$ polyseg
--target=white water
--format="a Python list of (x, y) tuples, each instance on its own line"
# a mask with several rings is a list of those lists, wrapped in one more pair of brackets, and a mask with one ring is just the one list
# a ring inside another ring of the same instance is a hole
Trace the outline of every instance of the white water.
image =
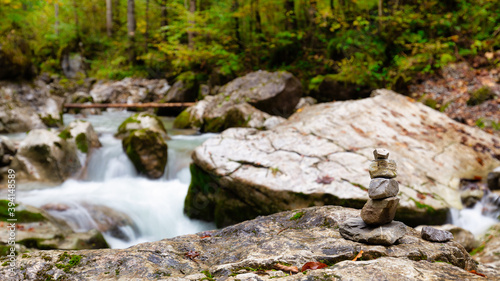
[(495, 218), (498, 214), (492, 217), (483, 215), (483, 210), (484, 206), (482, 202), (477, 202), (473, 208), (465, 208), (461, 210), (454, 209), (450, 209), (451, 224), (461, 227), (470, 231), (478, 238), (486, 232), (489, 228), (495, 224), (500, 222)]
[[(64, 219), (76, 231), (86, 231), (96, 227), (96, 223), (85, 207), (90, 204), (105, 206), (128, 215), (133, 222), (134, 227), (126, 226), (121, 228), (122, 232), (128, 237), (127, 241), (115, 238), (108, 233), (104, 233), (105, 238), (112, 248), (124, 248), (141, 242), (154, 241), (189, 233), (195, 233), (201, 231), (215, 228), (214, 224), (189, 219), (183, 213), (184, 199), (187, 193), (190, 178), (189, 167), (191, 151), (212, 135), (198, 135), (194, 136), (180, 135), (171, 136), (172, 140), (167, 141), (169, 148), (169, 158), (164, 178), (156, 180), (151, 180), (138, 176), (132, 164), (122, 150), (121, 141), (112, 137), (120, 123), (132, 113), (126, 112), (106, 112), (102, 115), (89, 116), (86, 120), (92, 123), (95, 130), (101, 134), (100, 140), (104, 146), (93, 152), (89, 162), (85, 180), (68, 180), (59, 186), (53, 187), (27, 185), (19, 187), (17, 200), (26, 204), (38, 207), (48, 204), (63, 206), (67, 209), (63, 211), (48, 211), (53, 215)], [(65, 124), (75, 119), (72, 115), (65, 115)]]

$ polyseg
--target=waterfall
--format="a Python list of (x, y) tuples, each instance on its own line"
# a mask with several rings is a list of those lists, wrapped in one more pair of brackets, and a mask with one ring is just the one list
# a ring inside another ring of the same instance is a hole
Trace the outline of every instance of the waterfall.
[[(36, 190), (32, 187), (20, 188), (18, 200), (26, 204), (46, 209), (51, 215), (63, 219), (76, 231), (87, 231), (94, 228), (101, 229), (105, 238), (112, 248), (124, 248), (141, 242), (152, 241), (215, 228), (215, 224), (190, 219), (183, 214), (184, 199), (187, 193), (190, 177), (189, 169), (190, 155), (193, 149), (212, 135), (174, 135), (167, 142), (169, 146), (167, 167), (163, 178), (152, 180), (137, 175), (134, 167), (122, 149), (121, 142), (113, 136), (121, 122), (132, 113), (119, 111), (120, 112), (106, 112), (101, 115), (92, 115), (85, 119), (93, 124), (94, 128), (100, 135), (100, 140), (103, 146), (93, 151), (84, 177), (80, 180), (71, 179), (58, 186), (41, 188), (38, 184)], [(69, 122), (77, 118), (71, 115), (64, 115), (65, 121)], [(116, 227), (107, 230), (112, 221)], [(172, 127), (168, 121), (165, 126)]]

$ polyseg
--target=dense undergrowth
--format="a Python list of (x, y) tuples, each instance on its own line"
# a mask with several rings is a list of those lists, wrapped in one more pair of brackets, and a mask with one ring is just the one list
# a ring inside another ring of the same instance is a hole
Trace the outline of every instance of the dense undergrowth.
[[(127, 0), (111, 0), (112, 26), (107, 31), (106, 18), (106, 1), (48, 0), (0, 0), (0, 79), (28, 78), (42, 72), (61, 73), (61, 60), (73, 52), (83, 56), (87, 71), (86, 75), (99, 78), (116, 79), (132, 76), (155, 78), (162, 77), (173, 78), (187, 71), (193, 71), (202, 82), (212, 78), (212, 83), (222, 83), (231, 78), (258, 69), (287, 70), (298, 76), (306, 86), (318, 80), (318, 75), (328, 75), (334, 79), (372, 88), (383, 87), (401, 90), (417, 76), (431, 73), (450, 62), (466, 60), (476, 55), (500, 50), (500, 1), (494, 0), (410, 0), (230, 0), (217, 1), (207, 0)], [(127, 25), (127, 12), (129, 3), (134, 1), (135, 29), (132, 37)], [(492, 66), (499, 65), (498, 57), (493, 57), (487, 62)]]

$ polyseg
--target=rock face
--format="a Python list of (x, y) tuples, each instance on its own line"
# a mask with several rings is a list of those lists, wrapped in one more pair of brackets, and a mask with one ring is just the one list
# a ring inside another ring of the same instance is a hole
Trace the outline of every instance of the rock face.
[(433, 242), (447, 242), (452, 240), (454, 235), (450, 232), (445, 230), (442, 230), (427, 226), (424, 226), (421, 231), (421, 235), (422, 239)]
[(81, 164), (77, 156), (75, 144), (67, 141), (56, 132), (42, 129), (37, 129), (29, 132), (27, 136), (19, 145), (18, 151), (11, 164), (12, 169), (16, 170), (16, 180), (29, 180), (55, 182), (55, 183), (62, 182), (76, 173), (80, 170)]
[(219, 89), (218, 94), (214, 96), (206, 96), (204, 100), (200, 101), (196, 105), (185, 110), (176, 118), (174, 126), (178, 128), (197, 128), (204, 132), (219, 132), (231, 127), (241, 127), (264, 128), (263, 122), (272, 116), (287, 116), (292, 113), (299, 101), (302, 94), (302, 87), (300, 81), (291, 74), (287, 72), (277, 72), (271, 73), (264, 71), (258, 71), (236, 79)]
[(167, 132), (161, 120), (156, 116), (151, 114), (145, 113), (138, 113), (128, 118), (118, 127), (118, 131), (115, 135), (116, 137), (121, 138), (127, 137), (131, 133), (136, 130), (147, 129), (151, 131), (155, 132), (161, 135), (164, 139), (169, 139)]
[[(41, 250), (54, 249), (69, 250), (92, 249), (109, 248), (101, 233), (96, 230), (92, 230), (85, 232), (76, 233), (63, 221), (53, 217), (43, 210), (31, 206), (23, 205), (18, 205), (16, 215), (19, 220), (16, 223), (16, 243), (20, 245), (20, 250)], [(4, 248), (8, 243), (9, 231), (2, 231), (0, 234), (0, 243)], [(6, 215), (8, 200), (0, 200), (0, 204), (2, 212), (2, 221), (9, 217)]]
[(485, 177), (489, 171), (500, 165), (500, 150), (498, 137), (461, 124), (430, 108), (388, 90), (376, 90), (372, 98), (361, 100), (320, 104), (306, 107), (272, 130), (262, 131), (246, 128), (232, 128), (208, 140), (193, 152), (192, 180), (185, 204), (185, 211), (190, 217), (214, 220), (218, 226), (228, 225), (267, 214), (313, 205), (333, 204), (361, 208), (368, 199), (368, 188), (370, 180), (367, 176), (373, 149), (377, 147), (390, 149), (392, 159), (398, 159), (399, 204), (395, 219), (413, 226), (424, 224), (444, 224), (448, 207), (462, 208), (458, 189), (461, 178)]
[[(131, 280), (135, 279), (146, 280), (162, 279), (181, 280), (201, 280), (209, 276), (217, 280), (275, 280), (270, 277), (283, 277), (278, 280), (313, 280), (317, 278), (325, 280), (370, 280), (369, 276), (383, 280), (469, 280), (484, 280), (479, 276), (466, 271), (473, 270), (486, 274), (490, 278), (500, 278), (499, 272), (485, 270), (482, 265), (477, 265), (461, 245), (453, 241), (441, 244), (431, 243), (421, 239), (416, 231), (408, 227), (405, 235), (393, 246), (370, 245), (343, 239), (338, 230), (338, 225), (342, 222), (359, 216), (359, 211), (335, 206), (325, 206), (285, 212), (259, 218), (222, 229), (177, 237), (154, 242), (140, 244), (126, 249), (67, 251), (67, 256), (79, 255), (80, 261), (63, 271), (64, 265), (70, 264), (61, 251), (47, 251), (30, 253), (29, 257), (19, 258), (13, 278), (17, 280), (45, 280), (49, 277), (53, 279), (84, 280), (99, 280), (112, 279)], [(300, 267), (310, 261), (322, 261), (327, 267), (286, 277), (284, 272), (271, 271), (279, 263)], [(0, 278), (7, 281), (8, 266), (1, 266), (0, 271)], [(362, 249), (363, 253), (358, 261), (351, 261)]]
[(164, 172), (168, 158), (168, 147), (163, 137), (158, 132), (147, 129), (142, 129), (140, 130), (135, 130), (122, 140), (122, 147), (125, 152), (134, 165), (138, 173), (154, 179), (161, 177)]

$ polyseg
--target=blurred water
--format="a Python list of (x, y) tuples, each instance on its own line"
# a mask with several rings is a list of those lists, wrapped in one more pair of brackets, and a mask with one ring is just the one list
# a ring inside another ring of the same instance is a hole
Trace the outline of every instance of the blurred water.
[[(161, 179), (153, 180), (138, 176), (132, 164), (122, 150), (121, 141), (113, 137), (120, 123), (132, 113), (124, 111), (117, 112), (106, 112), (101, 115), (91, 115), (85, 118), (79, 118), (72, 115), (64, 115), (65, 124), (77, 119), (83, 119), (92, 123), (95, 129), (100, 135), (100, 140), (103, 146), (92, 153), (87, 169), (83, 174), (80, 180), (70, 179), (59, 186), (51, 187), (35, 184), (19, 187), (17, 200), (26, 204), (38, 207), (47, 206), (59, 206), (59, 208), (49, 208), (49, 213), (66, 221), (76, 231), (86, 231), (97, 227), (98, 223), (93, 218), (88, 206), (104, 206), (120, 213), (126, 214), (133, 222), (131, 226), (120, 226), (120, 232), (124, 237), (117, 238), (108, 233), (103, 234), (112, 248), (124, 248), (141, 242), (154, 241), (189, 233), (195, 233), (201, 231), (215, 228), (214, 224), (190, 219), (183, 214), (184, 199), (187, 193), (190, 177), (189, 169), (190, 155), (193, 149), (213, 135), (209, 134), (199, 135), (174, 135), (167, 141), (169, 148), (169, 156), (165, 174)], [(168, 128), (172, 120), (164, 120)]]

